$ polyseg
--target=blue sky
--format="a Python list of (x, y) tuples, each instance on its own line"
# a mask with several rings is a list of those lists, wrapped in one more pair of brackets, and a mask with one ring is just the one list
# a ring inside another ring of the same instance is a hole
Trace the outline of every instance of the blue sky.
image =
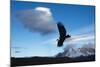
[[(59, 39), (59, 32), (58, 34), (57, 30), (54, 32), (50, 34), (46, 35), (42, 35), (37, 32), (33, 32), (29, 30), (30, 29), (24, 27), (24, 26), (19, 19), (15, 16), (16, 12), (20, 11), (21, 10), (27, 10), (34, 9), (38, 7), (44, 7), (49, 8), (52, 14), (53, 19), (57, 22), (60, 21), (64, 24), (65, 27), (69, 34), (73, 36), (74, 37), (76, 36), (78, 38), (77, 35), (80, 35), (81, 39), (77, 41), (79, 42), (78, 43), (84, 44), (86, 42), (93, 42), (94, 44), (94, 39), (90, 39), (94, 36), (94, 32), (95, 16), (95, 7), (93, 6), (89, 6), (75, 5), (59, 4), (42, 3), (36, 2), (24, 2), (12, 1), (11, 4), (11, 55), (16, 57), (20, 57), (35, 56), (53, 56), (60, 52), (62, 52), (64, 47), (65, 46), (68, 44), (64, 44), (64, 46), (62, 47), (57, 47), (56, 40), (58, 37)], [(76, 44), (77, 38), (73, 43), (75, 42)], [(80, 41), (82, 39), (82, 38), (83, 38), (83, 39), (84, 41)], [(88, 40), (87, 38), (86, 40), (87, 36), (88, 36), (88, 38)], [(84, 38), (83, 37), (85, 36), (86, 38)], [(68, 42), (64, 42), (66, 43)]]

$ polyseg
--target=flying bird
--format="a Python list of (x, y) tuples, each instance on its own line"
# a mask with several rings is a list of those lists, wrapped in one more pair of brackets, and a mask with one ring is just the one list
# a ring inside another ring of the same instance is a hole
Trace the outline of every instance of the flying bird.
[(66, 38), (70, 38), (71, 37), (68, 33), (66, 36), (66, 30), (64, 26), (61, 22), (58, 22), (57, 25), (59, 31), (59, 35), (60, 35), (58, 40), (57, 38), (58, 41), (57, 46), (59, 47), (63, 46), (63, 42), (64, 42)]

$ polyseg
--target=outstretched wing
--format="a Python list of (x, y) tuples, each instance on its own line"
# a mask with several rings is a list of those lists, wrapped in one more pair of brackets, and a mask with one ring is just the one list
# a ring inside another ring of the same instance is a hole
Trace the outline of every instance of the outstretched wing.
[(66, 35), (66, 30), (63, 24), (59, 22), (57, 24), (60, 36), (61, 37), (67, 36)]

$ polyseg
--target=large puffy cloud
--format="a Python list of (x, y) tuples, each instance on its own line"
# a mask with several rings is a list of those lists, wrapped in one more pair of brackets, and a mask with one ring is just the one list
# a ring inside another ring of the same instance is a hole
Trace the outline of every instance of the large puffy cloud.
[(50, 9), (45, 7), (36, 7), (35, 9), (21, 10), (16, 13), (16, 17), (20, 20), (23, 25), (31, 31), (33, 32), (37, 32), (43, 35), (44, 35), (54, 32), (56, 28), (56, 25), (55, 20), (54, 20)]

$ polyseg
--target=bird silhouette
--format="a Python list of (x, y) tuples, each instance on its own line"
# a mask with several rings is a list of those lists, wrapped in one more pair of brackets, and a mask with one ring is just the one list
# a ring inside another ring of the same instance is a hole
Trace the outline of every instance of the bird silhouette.
[(57, 38), (58, 41), (57, 46), (59, 47), (63, 46), (63, 42), (64, 42), (66, 38), (70, 38), (71, 37), (68, 33), (66, 36), (66, 30), (64, 26), (61, 22), (58, 22), (57, 25), (59, 31), (59, 35), (60, 35), (58, 40)]

